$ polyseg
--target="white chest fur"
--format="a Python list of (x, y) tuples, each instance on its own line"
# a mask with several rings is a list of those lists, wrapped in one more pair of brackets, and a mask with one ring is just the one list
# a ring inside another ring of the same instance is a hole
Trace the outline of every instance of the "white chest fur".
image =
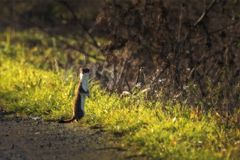
[(87, 92), (89, 90), (88, 83), (89, 77), (89, 73), (83, 73), (85, 74), (81, 73), (80, 74), (80, 79), (81, 85), (83, 90)]

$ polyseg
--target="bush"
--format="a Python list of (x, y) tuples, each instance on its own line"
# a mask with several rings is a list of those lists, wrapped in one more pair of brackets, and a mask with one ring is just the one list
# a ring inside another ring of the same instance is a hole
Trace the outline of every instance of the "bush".
[[(131, 80), (137, 77), (137, 71), (139, 67), (145, 67), (145, 73), (147, 77), (146, 83), (150, 86), (151, 90), (150, 95), (158, 98), (160, 92), (164, 93), (162, 99), (182, 101), (182, 103), (197, 106), (204, 106), (207, 110), (210, 108), (221, 110), (222, 113), (231, 112), (240, 105), (240, 93), (239, 82), (240, 77), (239, 46), (240, 42), (238, 38), (240, 25), (239, 20), (239, 14), (240, 4), (236, 1), (199, 1), (195, 0), (190, 2), (185, 0), (177, 1), (171, 0), (167, 1), (159, 0), (120, 1), (109, 1), (98, 17), (97, 22), (99, 26), (105, 26), (105, 30), (110, 34), (111, 42), (105, 49), (109, 52), (108, 60), (111, 65), (117, 66), (121, 66), (119, 70), (113, 71), (123, 77), (128, 77), (129, 83), (120, 83), (116, 88), (122, 90), (130, 84), (133, 84)], [(119, 61), (120, 56), (125, 62)]]

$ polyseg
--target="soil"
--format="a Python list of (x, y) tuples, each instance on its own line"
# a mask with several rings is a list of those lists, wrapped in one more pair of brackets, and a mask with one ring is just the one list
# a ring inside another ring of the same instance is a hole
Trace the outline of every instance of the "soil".
[(132, 159), (149, 159), (147, 157), (136, 155), (133, 148), (131, 147), (127, 149), (120, 146), (120, 138), (117, 137), (103, 130), (102, 128), (96, 127), (91, 128), (83, 124), (79, 123), (61, 124), (54, 122), (46, 122), (36, 118), (23, 118), (19, 117), (14, 113), (7, 113), (0, 109), (0, 160), (99, 160)]

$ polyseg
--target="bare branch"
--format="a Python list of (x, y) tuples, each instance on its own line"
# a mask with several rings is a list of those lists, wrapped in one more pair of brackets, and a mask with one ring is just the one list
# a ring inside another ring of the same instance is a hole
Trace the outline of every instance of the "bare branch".
[(204, 21), (203, 20), (207, 15), (212, 8), (213, 8), (217, 1), (216, 0), (212, 0), (212, 2), (210, 4), (205, 10), (202, 14), (194, 24), (194, 26), (197, 26), (200, 22)]
[(61, 4), (62, 5), (71, 13), (76, 24), (79, 24), (83, 30), (88, 36), (91, 40), (91, 43), (90, 44), (92, 45), (101, 52), (103, 52), (101, 48), (98, 44), (95, 38), (94, 37), (85, 26), (81, 22), (77, 16), (72, 8), (67, 1), (63, 0), (55, 0), (56, 2)]

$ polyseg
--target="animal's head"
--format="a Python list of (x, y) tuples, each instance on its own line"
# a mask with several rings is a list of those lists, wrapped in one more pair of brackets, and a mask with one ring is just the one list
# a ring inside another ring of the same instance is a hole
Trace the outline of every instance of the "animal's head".
[(88, 73), (91, 71), (87, 68), (82, 68), (82, 70), (83, 74)]
[(90, 70), (87, 68), (80, 68), (79, 72), (80, 70), (80, 78), (83, 76), (89, 76)]

